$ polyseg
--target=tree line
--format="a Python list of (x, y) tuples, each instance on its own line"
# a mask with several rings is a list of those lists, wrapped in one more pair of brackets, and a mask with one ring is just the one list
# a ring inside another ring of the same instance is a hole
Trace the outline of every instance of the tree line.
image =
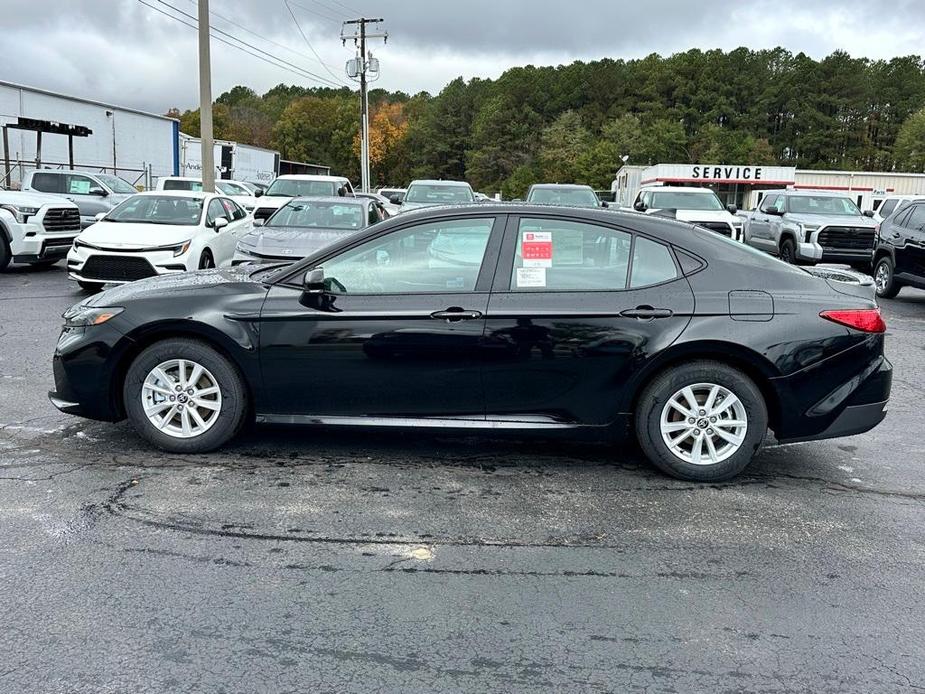
[[(754, 51), (742, 47), (728, 52), (692, 50), (666, 57), (654, 54), (641, 59), (580, 62), (553, 67), (516, 67), (494, 79), (453, 80), (437, 95), (371, 90), (371, 167), (374, 184), (395, 185), (423, 177), (469, 180), (477, 190), (518, 198), (532, 182), (579, 182), (607, 189), (624, 156), (631, 165), (663, 162), (773, 164), (818, 169), (925, 171), (925, 62), (917, 55), (874, 61), (838, 51), (820, 60), (781, 48)], [(358, 151), (359, 98), (352, 90), (280, 85), (261, 95), (242, 85), (222, 94), (214, 104), (215, 137), (279, 150), (285, 159), (322, 163), (354, 179), (359, 178)], [(180, 118), (182, 132), (199, 135), (199, 112), (173, 109), (167, 114)]]

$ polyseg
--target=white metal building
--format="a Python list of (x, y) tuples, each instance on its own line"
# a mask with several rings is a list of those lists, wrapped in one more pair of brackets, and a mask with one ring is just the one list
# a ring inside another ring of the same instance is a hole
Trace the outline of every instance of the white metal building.
[(624, 166), (617, 172), (612, 188), (618, 205), (630, 206), (643, 185), (689, 185), (713, 188), (725, 204), (734, 204), (743, 209), (755, 209), (766, 190), (784, 188), (843, 192), (854, 200), (862, 210), (876, 209), (886, 196), (898, 194), (925, 194), (925, 174), (909, 173), (809, 170), (774, 166), (698, 164), (660, 164), (652, 166)]
[(59, 94), (36, 88), (0, 81), (0, 124), (2, 131), (0, 142), (0, 185), (17, 188), (27, 170), (38, 168), (71, 168), (91, 171), (115, 173), (134, 185), (149, 187), (155, 177), (179, 174), (179, 122), (174, 119), (141, 111)]

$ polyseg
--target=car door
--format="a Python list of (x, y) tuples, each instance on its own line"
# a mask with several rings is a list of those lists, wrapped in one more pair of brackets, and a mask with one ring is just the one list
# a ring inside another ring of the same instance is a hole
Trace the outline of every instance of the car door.
[(325, 292), (319, 295), (304, 294), (300, 284), (302, 273), (272, 286), (260, 317), (260, 347), (265, 399), (262, 410), (284, 422), (317, 417), (454, 417), (479, 420), (484, 418), (484, 399), (479, 358), (492, 275), (504, 216), (470, 214), (441, 217), (408, 225), (371, 237), (314, 264), (324, 272)]
[(503, 248), (488, 308), (483, 353), (487, 419), (525, 422), (604, 425), (617, 421), (624, 385), (649, 357), (672, 344), (690, 321), (694, 307), (693, 294), (668, 245), (615, 225), (543, 214), (509, 218)]
[[(206, 243), (211, 249), (216, 266), (223, 266), (229, 264), (233, 256), (236, 240), (234, 236), (232, 215), (227, 212), (223, 199), (216, 197), (211, 199), (208, 205), (206, 219), (207, 236)], [(218, 228), (214, 227), (217, 219), (225, 219), (228, 225)]]
[(747, 232), (747, 243), (752, 246), (766, 250), (776, 251), (777, 247), (775, 243), (771, 240), (770, 229), (771, 216), (765, 211), (771, 207), (776, 207), (781, 196), (777, 195), (766, 195), (760, 206), (752, 214), (748, 221)]
[(96, 214), (108, 212), (111, 208), (108, 201), (109, 191), (96, 180), (87, 175), (71, 173), (66, 175), (65, 190), (65, 197), (78, 205), (83, 226), (87, 226), (95, 222)]
[(906, 274), (911, 275), (920, 280), (921, 276), (925, 273), (925, 203), (916, 203), (907, 213), (898, 215), (899, 224), (895, 223), (891, 226), (889, 241), (896, 247), (895, 258), (895, 273), (900, 274)]

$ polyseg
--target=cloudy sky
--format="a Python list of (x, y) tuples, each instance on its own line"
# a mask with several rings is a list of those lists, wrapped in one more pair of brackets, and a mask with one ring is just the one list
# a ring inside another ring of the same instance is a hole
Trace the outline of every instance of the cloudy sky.
[[(453, 77), (496, 77), (512, 65), (568, 63), (576, 59), (641, 57), (653, 52), (667, 54), (692, 48), (783, 47), (821, 57), (837, 49), (876, 59), (924, 52), (925, 0), (773, 0), (650, 0), (644, 3), (619, 0), (467, 0), (451, 2), (432, 0), (288, 0), (307, 43), (282, 0), (211, 0), (213, 24), (221, 39), (240, 46), (231, 36), (247, 42), (266, 61), (213, 39), (212, 47), (214, 96), (239, 83), (261, 92), (281, 82), (309, 85), (344, 81), (343, 66), (352, 51), (340, 43), (341, 20), (359, 15), (384, 17), (390, 38), (387, 46), (373, 45), (383, 71), (378, 86), (410, 92), (437, 91)], [(183, 13), (196, 16), (196, 0), (0, 0), (4, 27), (0, 79), (156, 112), (195, 106), (198, 99), (196, 31), (163, 13), (191, 22)]]

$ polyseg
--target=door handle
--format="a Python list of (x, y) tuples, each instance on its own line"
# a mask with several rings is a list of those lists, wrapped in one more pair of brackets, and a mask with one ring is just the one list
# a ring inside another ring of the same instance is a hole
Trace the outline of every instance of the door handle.
[(620, 315), (627, 318), (634, 318), (642, 320), (650, 320), (658, 318), (668, 318), (673, 316), (673, 311), (669, 309), (659, 308), (654, 308), (650, 306), (644, 305), (639, 306), (634, 309), (628, 309), (621, 312)]
[(441, 320), (445, 320), (448, 322), (456, 322), (466, 320), (479, 319), (482, 315), (481, 311), (471, 310), (465, 310), (461, 308), (453, 307), (442, 311), (437, 311), (430, 314), (432, 319)]

